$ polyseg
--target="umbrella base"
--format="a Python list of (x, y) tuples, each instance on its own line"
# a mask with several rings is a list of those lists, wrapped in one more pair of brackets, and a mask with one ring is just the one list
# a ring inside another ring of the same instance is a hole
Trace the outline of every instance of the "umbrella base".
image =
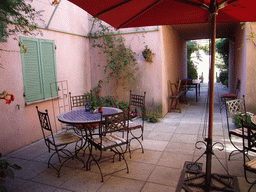
[(215, 191), (236, 192), (240, 192), (238, 181), (236, 176), (224, 175), (215, 174), (211, 174), (211, 181), (210, 190), (208, 187), (206, 188), (205, 180), (206, 176), (206, 174), (202, 172), (202, 163), (198, 163), (190, 162), (186, 161), (188, 162), (185, 162), (184, 167), (181, 173), (180, 179), (176, 189), (176, 192), (184, 191), (188, 192), (192, 192), (197, 191), (195, 192), (206, 191)]

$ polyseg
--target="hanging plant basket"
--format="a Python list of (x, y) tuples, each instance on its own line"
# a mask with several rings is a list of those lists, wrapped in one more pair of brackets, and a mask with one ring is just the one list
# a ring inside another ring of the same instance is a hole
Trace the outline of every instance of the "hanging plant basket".
[(145, 47), (145, 48), (142, 53), (142, 54), (146, 61), (151, 62), (153, 62), (152, 58), (153, 54), (151, 50), (146, 46)]

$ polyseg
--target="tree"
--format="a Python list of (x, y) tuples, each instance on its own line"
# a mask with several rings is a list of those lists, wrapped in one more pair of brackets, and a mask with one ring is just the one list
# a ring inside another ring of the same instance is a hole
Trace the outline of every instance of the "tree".
[[(33, 34), (32, 30), (33, 31), (37, 29), (36, 19), (38, 18), (40, 21), (41, 12), (43, 11), (36, 11), (32, 8), (30, 4), (26, 4), (23, 0), (1, 0), (0, 5), (0, 40), (2, 40), (7, 37), (11, 35), (15, 35), (15, 36), (20, 33), (24, 35)], [(10, 24), (13, 26), (8, 26)], [(31, 0), (32, 3), (33, 0)]]

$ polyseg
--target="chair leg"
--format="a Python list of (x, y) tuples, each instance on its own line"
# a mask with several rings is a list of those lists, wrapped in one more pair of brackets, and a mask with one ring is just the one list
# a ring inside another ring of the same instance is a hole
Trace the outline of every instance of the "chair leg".
[[(136, 140), (138, 141), (141, 147), (142, 151), (142, 153), (144, 153), (144, 149), (142, 143), (142, 142), (138, 139), (143, 138), (143, 129), (141, 129), (142, 131), (141, 135), (138, 137), (135, 136), (132, 132), (131, 130), (130, 133), (132, 137), (129, 141), (128, 148), (128, 149), (130, 156), (130, 160), (131, 158), (131, 151), (130, 147), (131, 145), (131, 141), (135, 139)], [(137, 150), (136, 148), (135, 150)]]

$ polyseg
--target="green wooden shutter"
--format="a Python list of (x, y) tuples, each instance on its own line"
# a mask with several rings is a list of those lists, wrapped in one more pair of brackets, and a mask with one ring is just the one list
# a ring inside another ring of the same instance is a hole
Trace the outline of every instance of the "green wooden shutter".
[(57, 96), (57, 90), (56, 83), (53, 82), (57, 82), (55, 59), (55, 46), (54, 41), (46, 40), (41, 40), (40, 44), (41, 52), (42, 72), (42, 79), (44, 90), (44, 98), (48, 98), (52, 97)]
[[(34, 101), (42, 99), (43, 95), (43, 91), (42, 87), (40, 69), (39, 43), (37, 39), (27, 38), (23, 37), (19, 37), (22, 44), (21, 47), (22, 64), (23, 74), (24, 87), (25, 95), (25, 101), (28, 102)], [(25, 45), (25, 47), (28, 51), (25, 53), (22, 45)]]

